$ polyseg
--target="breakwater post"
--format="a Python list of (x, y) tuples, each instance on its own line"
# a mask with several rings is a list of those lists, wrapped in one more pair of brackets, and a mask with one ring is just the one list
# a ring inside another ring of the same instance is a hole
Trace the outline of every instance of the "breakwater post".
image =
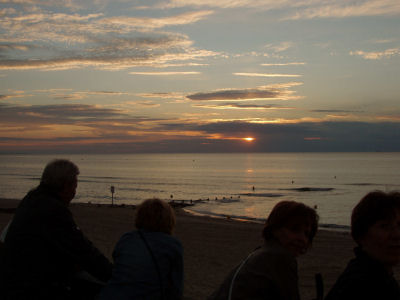
[(112, 207), (114, 204), (114, 197), (115, 187), (113, 186), (111, 186), (110, 189), (112, 196)]

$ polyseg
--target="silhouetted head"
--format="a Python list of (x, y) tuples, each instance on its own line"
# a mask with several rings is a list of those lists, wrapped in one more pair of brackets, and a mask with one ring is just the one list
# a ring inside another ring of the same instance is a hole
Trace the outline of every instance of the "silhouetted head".
[(138, 207), (136, 213), (135, 225), (137, 229), (142, 229), (150, 231), (167, 233), (168, 234), (172, 234), (176, 221), (174, 210), (172, 208), (168, 203), (159, 199), (155, 198), (153, 199), (148, 199), (141, 203)]
[(79, 168), (75, 164), (68, 160), (64, 159), (55, 159), (47, 164), (42, 174), (40, 185), (45, 187), (57, 193), (67, 205), (74, 197), (76, 192), (77, 184), (77, 177), (79, 174)]
[(373, 191), (364, 196), (354, 208), (352, 213), (351, 222), (351, 233), (353, 238), (360, 247), (363, 250), (372, 257), (380, 261), (388, 267), (390, 267), (400, 262), (400, 192), (394, 192), (386, 193), (382, 191)]
[(318, 216), (315, 210), (305, 205), (305, 204), (293, 201), (282, 201), (275, 205), (266, 221), (263, 231), (264, 240), (275, 239), (283, 246), (289, 250), (293, 255), (297, 256), (306, 252), (306, 251), (311, 244), (314, 237), (317, 231), (318, 225)]

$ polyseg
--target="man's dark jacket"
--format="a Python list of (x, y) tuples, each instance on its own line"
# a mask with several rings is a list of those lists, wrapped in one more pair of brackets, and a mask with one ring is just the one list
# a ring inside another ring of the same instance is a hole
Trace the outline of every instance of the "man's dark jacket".
[(5, 299), (68, 299), (67, 295), (77, 270), (85, 270), (98, 279), (106, 281), (111, 277), (112, 265), (92, 244), (83, 234), (74, 221), (71, 213), (66, 204), (50, 189), (40, 186), (27, 194), (18, 207), (5, 239), (4, 248), (0, 263), (0, 281), (1, 293)]
[(340, 276), (324, 300), (352, 300), (356, 299), (369, 300), (400, 300), (400, 289), (398, 284), (394, 277), (385, 268), (382, 263), (370, 257), (360, 248), (356, 248), (355, 251), (356, 257), (349, 262), (345, 270)]

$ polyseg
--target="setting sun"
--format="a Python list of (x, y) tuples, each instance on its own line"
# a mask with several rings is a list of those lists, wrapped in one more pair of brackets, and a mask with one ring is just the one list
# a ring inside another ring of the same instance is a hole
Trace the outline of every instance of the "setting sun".
[(243, 138), (243, 140), (250, 142), (254, 141), (254, 138), (252, 137), (245, 137), (247, 138)]

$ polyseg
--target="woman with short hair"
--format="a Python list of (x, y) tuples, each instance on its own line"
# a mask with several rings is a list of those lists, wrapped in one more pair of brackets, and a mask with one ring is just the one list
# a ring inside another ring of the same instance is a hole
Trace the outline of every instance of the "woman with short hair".
[(279, 299), (290, 300), (299, 300), (297, 265), (296, 257), (305, 253), (310, 246), (317, 231), (318, 223), (318, 216), (315, 210), (301, 203), (290, 201), (282, 201), (275, 206), (267, 219), (262, 233), (265, 241), (263, 245), (255, 250), (232, 271), (218, 289), (210, 296), (209, 300), (262, 299), (266, 299), (275, 300)]
[(374, 299), (396, 300), (400, 299), (400, 289), (398, 284), (393, 275), (393, 267), (400, 262), (400, 192), (395, 192), (387, 193), (380, 191), (373, 191), (364, 196), (353, 210), (351, 220), (351, 234), (358, 247), (354, 248), (355, 258), (351, 260), (330, 291), (325, 299), (328, 300), (339, 300), (361, 299), (365, 300)]
[(113, 253), (114, 265), (112, 277), (102, 291), (100, 297), (101, 300), (116, 299), (120, 300), (129, 299), (181, 299), (183, 290), (183, 249), (180, 241), (171, 235), (175, 226), (175, 213), (168, 203), (159, 199), (147, 199), (137, 208), (135, 224), (137, 229), (127, 233), (122, 236), (116, 245)]

